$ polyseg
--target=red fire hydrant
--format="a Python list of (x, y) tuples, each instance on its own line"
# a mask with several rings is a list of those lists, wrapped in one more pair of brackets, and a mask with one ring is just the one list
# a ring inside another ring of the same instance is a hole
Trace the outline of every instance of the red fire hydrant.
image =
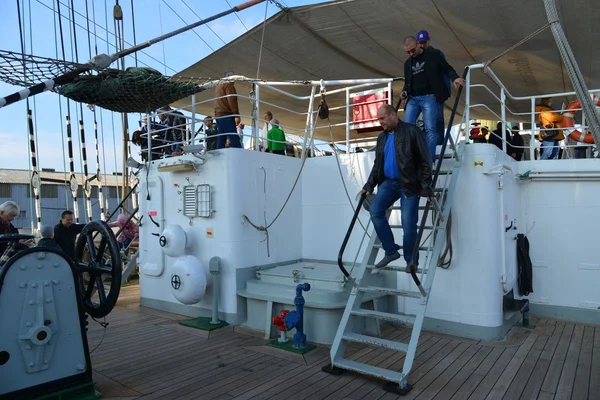
[(277, 326), (277, 327), (280, 332), (280, 338), (277, 340), (281, 343), (286, 343), (287, 341), (286, 330), (284, 321), (285, 317), (289, 312), (289, 310), (281, 310), (279, 316), (273, 316), (272, 319), (272, 323)]

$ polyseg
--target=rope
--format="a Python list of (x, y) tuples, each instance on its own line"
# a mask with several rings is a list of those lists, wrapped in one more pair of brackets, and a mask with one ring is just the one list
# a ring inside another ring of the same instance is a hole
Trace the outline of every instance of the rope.
[(265, 36), (267, 17), (268, 7), (269, 1), (265, 2), (265, 13), (264, 17), (262, 34), (259, 52), (258, 62), (256, 79), (259, 79), (260, 68), (261, 64), (262, 54), (264, 42), (264, 36)]
[[(134, 2), (135, 1), (131, 0), (131, 5), (132, 21), (133, 41), (134, 47), (137, 45), (136, 40), (136, 34), (135, 21)], [(134, 54), (135, 63), (136, 67), (138, 66), (138, 62), (137, 53), (136, 51)]]
[[(161, 36), (163, 35), (163, 29), (162, 20), (161, 15), (162, 17), (161, 9), (160, 0), (157, 0), (158, 6), (159, 24), (160, 28)], [(166, 59), (165, 46), (164, 42), (165, 41), (161, 42), (163, 57), (163, 62), (165, 66), (165, 75), (167, 74), (166, 65)]]
[[(33, 128), (31, 121), (31, 112), (29, 102), (27, 99), (26, 106), (27, 125), (29, 129), (29, 141), (30, 145), (28, 146), (29, 164), (29, 170), (33, 171), (35, 160), (32, 161), (32, 157), (35, 157), (35, 149), (33, 149), (33, 154), (31, 146), (35, 144), (31, 139)], [(25, 22), (25, 10), (23, 6), (23, 13), (21, 14), (20, 0), (17, 0), (18, 23), (21, 49), (22, 53), (25, 54), (25, 45), (24, 30), (23, 26)], [(33, 198), (38, 196), (37, 190), (30, 183), (29, 188), (29, 212), (32, 217), (33, 215)], [(23, 66), (23, 74), (26, 75), (25, 63)], [(33, 229), (33, 217), (30, 221)]]
[[(269, 234), (268, 230), (276, 221), (284, 210), (292, 195), (298, 182), (301, 175), (306, 162), (308, 152), (307, 151), (302, 160), (302, 163), (295, 180), (293, 185), (283, 205), (273, 220), (268, 225), (266, 222), (266, 210), (265, 213), (265, 225), (258, 225), (254, 223), (245, 215), (243, 215), (244, 220), (252, 226), (258, 231), (265, 232), (266, 236), (267, 246), (267, 254), (270, 258), (269, 239)], [(312, 126), (311, 133), (311, 141), (314, 136), (314, 134), (316, 127), (316, 123)], [(266, 171), (265, 174), (265, 181), (264, 185), (266, 189)]]
[[(438, 258), (437, 266), (447, 270), (450, 267), (453, 255), (453, 247), (452, 243), (451, 232), (452, 222), (451, 213), (449, 213), (448, 219), (446, 223), (445, 246), (444, 250)], [(432, 207), (432, 226), (435, 228), (438, 217), (435, 207)], [(436, 198), (439, 204), (445, 204), (447, 191), (444, 195), (444, 200), (442, 203), (442, 196), (437, 194)], [(433, 244), (437, 239), (437, 234), (433, 238)], [(427, 238), (423, 241), (424, 243)], [(450, 257), (446, 260), (448, 256)]]
[(536, 36), (551, 26), (552, 23), (558, 21), (554, 21), (546, 24), (515, 44), (491, 59), (484, 63), (484, 73), (491, 63), (492, 63), (506, 54), (515, 49)]
[[(346, 183), (344, 179), (342, 171), (340, 162), (338, 156), (337, 148), (334, 144), (334, 141), (332, 131), (332, 127), (329, 115), (328, 113), (327, 118), (329, 129), (330, 138), (334, 154), (338, 168), (338, 171), (348, 200), (353, 211), (356, 212), (356, 209), (349, 194)], [(356, 218), (368, 237), (372, 237), (368, 234), (367, 229), (363, 224), (360, 218)], [(322, 100), (325, 104), (325, 95), (323, 91), (321, 93)], [(349, 149), (347, 149), (347, 153), (349, 156)]]
[[(162, 0), (163, 3), (181, 20), (184, 24), (188, 25), (184, 18), (179, 15), (165, 0)], [(214, 52), (215, 50), (209, 45), (207, 41), (198, 34), (195, 29), (192, 29), (192, 32), (208, 47)], [(163, 57), (164, 55), (164, 42), (163, 44)], [(161, 24), (161, 36), (162, 34), (162, 26)], [(165, 69), (165, 73), (166, 75), (166, 71)], [(197, 18), (201, 19), (200, 17)], [(160, 2), (159, 5), (160, 7)]]
[[(62, 106), (61, 96), (59, 94), (58, 98), (59, 110), (59, 121), (60, 121), (62, 152), (64, 179), (67, 183), (67, 175), (65, 147), (64, 136), (64, 129), (62, 123), (63, 119), (63, 115)], [(54, 31), (55, 45), (56, 57), (58, 60), (59, 56), (58, 44), (57, 25), (56, 20), (57, 16), (54, 2), (53, 1)], [(65, 209), (69, 209), (68, 203), (68, 199), (67, 190), (65, 190)], [(60, 16), (57, 17), (60, 19)]]
[[(207, 24), (205, 26), (224, 44), (228, 44)], [(202, 18), (183, 0), (181, 0), (184, 5), (199, 19), (201, 20)], [(235, 14), (238, 19), (239, 19), (239, 17), (236, 12)], [(228, 2), (227, 2), (231, 9), (232, 8), (233, 8)]]

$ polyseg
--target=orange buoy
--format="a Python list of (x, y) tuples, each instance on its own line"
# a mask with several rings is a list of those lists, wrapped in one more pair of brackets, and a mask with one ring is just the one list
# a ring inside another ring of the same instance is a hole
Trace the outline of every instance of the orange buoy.
[[(577, 110), (582, 108), (579, 99), (577, 99), (569, 104), (566, 108), (563, 114), (562, 127), (566, 132), (571, 132), (565, 135), (576, 141), (585, 143), (590, 144), (594, 144), (594, 139), (591, 133), (587, 133), (582, 137), (582, 133), (578, 130), (574, 129), (574, 118), (576, 110)], [(596, 102), (596, 106), (600, 107), (600, 97), (593, 95), (592, 100)]]

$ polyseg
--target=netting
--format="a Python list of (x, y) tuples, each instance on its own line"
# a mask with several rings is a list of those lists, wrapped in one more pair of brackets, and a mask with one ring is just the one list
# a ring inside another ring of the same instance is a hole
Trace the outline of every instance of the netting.
[(61, 61), (49, 58), (41, 57), (8, 51), (0, 50), (0, 81), (17, 86), (32, 86), (41, 82), (52, 79), (79, 68), (86, 67), (87, 65)]
[(155, 69), (144, 67), (131, 67), (124, 71), (116, 69), (94, 70), (93, 65), (64, 62), (59, 60), (8, 51), (0, 50), (0, 80), (13, 85), (25, 87), (30, 87), (45, 81), (52, 80), (78, 69), (89, 69), (89, 72), (82, 73), (73, 82), (55, 86), (53, 90), (75, 101), (96, 106), (116, 112), (141, 113), (156, 109), (206, 89), (202, 86), (211, 79), (172, 77), (166, 77)]
[(59, 93), (75, 101), (98, 106), (115, 112), (142, 113), (159, 108), (206, 89), (201, 85), (207, 83), (210, 79), (188, 79), (176, 77), (167, 77), (152, 68), (142, 67), (132, 67), (125, 70), (108, 69), (93, 75), (82, 76), (72, 83), (65, 84), (55, 89)]

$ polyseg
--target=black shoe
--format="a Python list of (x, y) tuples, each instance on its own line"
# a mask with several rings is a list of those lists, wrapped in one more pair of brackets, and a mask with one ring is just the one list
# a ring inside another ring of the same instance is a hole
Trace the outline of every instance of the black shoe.
[(397, 250), (396, 252), (390, 255), (385, 255), (383, 259), (374, 266), (377, 268), (381, 268), (386, 266), (393, 261), (398, 259), (399, 257), (400, 259), (400, 254)]

